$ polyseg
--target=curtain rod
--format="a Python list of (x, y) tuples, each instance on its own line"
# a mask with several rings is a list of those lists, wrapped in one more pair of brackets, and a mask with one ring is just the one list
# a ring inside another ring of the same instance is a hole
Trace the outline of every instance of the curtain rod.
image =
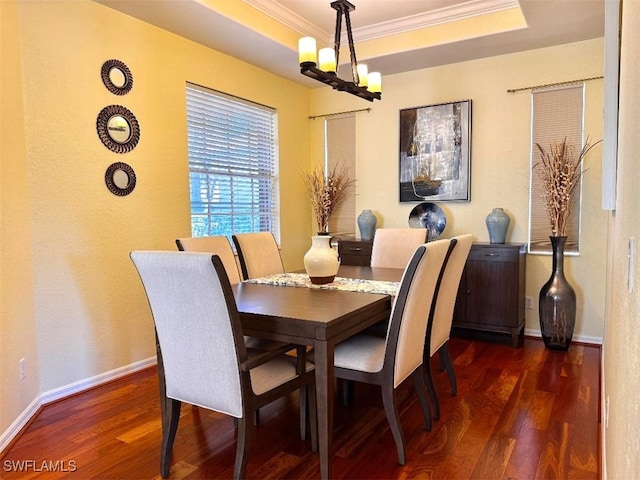
[(526, 90), (530, 90), (549, 87), (569, 84), (582, 82), (599, 79), (603, 79), (603, 76), (597, 76), (561, 82), (547, 84), (539, 85), (524, 87), (513, 89), (508, 89), (506, 93), (512, 93)]
[(370, 108), (365, 108), (361, 109), (345, 111), (327, 114), (311, 116), (307, 117), (310, 119), (314, 119), (323, 117), (327, 117), (345, 114), (351, 113), (355, 113), (364, 111), (368, 112), (372, 109)]

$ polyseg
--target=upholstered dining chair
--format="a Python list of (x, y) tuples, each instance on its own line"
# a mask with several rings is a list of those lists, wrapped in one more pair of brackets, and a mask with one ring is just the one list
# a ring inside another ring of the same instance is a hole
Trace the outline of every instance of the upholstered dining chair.
[(335, 376), (342, 379), (380, 385), (385, 413), (393, 435), (397, 450), (398, 461), (401, 465), (405, 465), (405, 454), (403, 434), (399, 420), (395, 396), (395, 390), (404, 380), (411, 376), (423, 410), (427, 430), (431, 429), (431, 418), (426, 397), (426, 388), (424, 382), (423, 361), (427, 324), (437, 281), (451, 242), (447, 239), (424, 244), (417, 248), (405, 269), (397, 295), (394, 300), (386, 339), (364, 333), (357, 334), (336, 345), (334, 354)]
[(271, 232), (252, 232), (232, 235), (232, 239), (235, 245), (244, 279), (256, 278), (285, 272), (279, 248), (274, 236)]
[[(198, 252), (214, 254), (219, 256), (224, 266), (230, 282), (232, 285), (238, 283), (242, 280), (231, 244), (226, 236), (189, 237), (176, 239), (176, 244), (179, 251)], [(245, 336), (245, 341), (247, 348), (262, 350), (272, 350), (284, 348), (288, 346), (288, 350), (295, 348), (295, 345), (253, 337)]]
[[(231, 284), (236, 284), (242, 281), (234, 253), (231, 244), (226, 236), (218, 235), (220, 236), (186, 237), (176, 239), (176, 245), (180, 251), (209, 253), (220, 257), (228, 277)], [(255, 355), (259, 355), (263, 352), (274, 352), (285, 353), (296, 348), (295, 344), (263, 339), (256, 337), (245, 335), (244, 337), (245, 343), (250, 359)], [(300, 420), (301, 422), (301, 432), (304, 434), (306, 426), (306, 419), (303, 413)], [(259, 409), (255, 413), (254, 421), (257, 426), (260, 421)], [(301, 390), (302, 396), (306, 395), (305, 391)]]
[(404, 269), (411, 259), (413, 254), (418, 246), (428, 241), (428, 230), (425, 228), (380, 228), (375, 231), (373, 240), (370, 266), (378, 268), (399, 268)]
[(451, 245), (437, 286), (435, 300), (432, 305), (427, 330), (427, 340), (425, 346), (423, 362), (424, 366), (425, 380), (434, 410), (434, 418), (439, 420), (440, 414), (439, 401), (436, 390), (431, 369), (430, 359), (437, 351), (439, 355), (439, 362), (448, 374), (452, 395), (457, 395), (457, 382), (449, 350), (449, 342), (457, 294), (462, 275), (472, 244), (472, 234), (465, 234), (451, 238)]
[(220, 235), (215, 236), (193, 237), (185, 237), (176, 239), (177, 248), (181, 251), (209, 253), (214, 254), (219, 256), (224, 266), (231, 285), (236, 284), (242, 281), (238, 265), (231, 244), (226, 236)]
[(234, 478), (244, 478), (252, 441), (252, 415), (259, 408), (302, 387), (309, 388), (310, 419), (313, 449), (317, 449), (315, 403), (314, 369), (312, 364), (306, 361), (304, 347), (300, 347), (297, 358), (284, 355), (269, 354), (250, 360), (242, 338), (242, 328), (230, 283), (220, 256), (203, 253), (148, 251), (133, 251), (130, 256), (141, 278), (151, 309), (158, 341), (158, 362), (164, 372), (164, 393), (161, 386), (162, 434), (160, 472), (163, 478), (169, 475), (171, 453), (180, 417), (181, 403), (187, 403), (231, 416), (237, 419), (237, 439)]

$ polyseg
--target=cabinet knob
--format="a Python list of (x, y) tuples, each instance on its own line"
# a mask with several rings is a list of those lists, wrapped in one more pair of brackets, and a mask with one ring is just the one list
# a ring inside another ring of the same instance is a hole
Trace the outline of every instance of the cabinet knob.
[(484, 256), (491, 257), (496, 256), (500, 256), (500, 254), (498, 253), (485, 253)]
[(356, 252), (362, 251), (362, 249), (358, 247), (354, 247), (356, 248), (352, 248), (349, 250)]

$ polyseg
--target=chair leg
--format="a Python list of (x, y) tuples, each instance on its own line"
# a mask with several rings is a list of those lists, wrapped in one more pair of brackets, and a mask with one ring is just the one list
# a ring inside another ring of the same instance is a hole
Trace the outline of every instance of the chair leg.
[(448, 374), (450, 384), (451, 388), (451, 394), (456, 397), (457, 393), (457, 382), (452, 361), (450, 355), (449, 345), (448, 340), (441, 348), (439, 351), (440, 360)]
[(247, 463), (251, 448), (253, 429), (252, 421), (253, 415), (249, 415), (249, 420), (246, 415), (239, 419), (238, 420), (237, 443), (236, 450), (236, 454), (233, 477), (236, 480), (244, 479)]
[(433, 417), (438, 421), (440, 417), (440, 410), (439, 401), (432, 374), (431, 365), (428, 358), (425, 365), (423, 362), (423, 373), (424, 377), (423, 379), (428, 391), (434, 411)]
[(315, 381), (313, 381), (307, 386), (308, 392), (309, 411), (310, 413), (309, 418), (311, 441), (311, 448), (313, 452), (318, 452), (318, 438), (317, 415), (317, 406), (315, 385)]
[(392, 385), (382, 386), (382, 396), (385, 413), (396, 444), (398, 459), (398, 463), (401, 465), (405, 465), (405, 454), (403, 432), (398, 417), (397, 407), (395, 401), (394, 389)]
[(173, 445), (175, 438), (180, 417), (181, 402), (177, 400), (167, 398), (164, 407), (164, 416), (162, 419), (162, 427), (163, 433), (162, 437), (160, 471), (162, 478), (167, 478), (169, 475), (171, 455)]
[(424, 366), (419, 366), (412, 374), (412, 378), (416, 392), (419, 398), (422, 408), (425, 420), (425, 427), (427, 431), (431, 431), (432, 425), (431, 416), (425, 392), (426, 388), (424, 381), (424, 374), (422, 370)]
[(355, 382), (351, 380), (341, 379), (342, 387), (342, 398), (343, 406), (347, 407), (353, 403), (354, 393), (354, 388)]
[(300, 436), (303, 441), (306, 439), (306, 434), (308, 399), (308, 392), (306, 386), (299, 389), (300, 418)]

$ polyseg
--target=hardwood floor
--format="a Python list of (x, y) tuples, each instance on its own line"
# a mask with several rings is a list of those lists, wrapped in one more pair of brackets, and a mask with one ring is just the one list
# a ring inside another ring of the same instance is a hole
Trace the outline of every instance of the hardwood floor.
[[(441, 417), (427, 433), (409, 380), (397, 390), (407, 452), (407, 465), (398, 466), (394, 443), (384, 415), (380, 393), (376, 387), (356, 384), (354, 404), (345, 408), (337, 401), (334, 434), (334, 477), (345, 479), (535, 479), (600, 478), (599, 399), (600, 347), (573, 344), (567, 353), (546, 350), (540, 340), (526, 338), (522, 348), (515, 349), (508, 345), (454, 338), (450, 344), (458, 381), (458, 396), (451, 397), (446, 373), (433, 369), (441, 402)], [(160, 419), (155, 372), (155, 367), (45, 407), (35, 420), (4, 455), (0, 469), (0, 479), (150, 479), (159, 477)], [(296, 394), (262, 409), (247, 470), (248, 479), (319, 478), (318, 455), (310, 451), (310, 441), (300, 441), (298, 425), (298, 400)], [(184, 405), (173, 452), (171, 479), (215, 479), (232, 477), (235, 446), (233, 419), (199, 408)]]

